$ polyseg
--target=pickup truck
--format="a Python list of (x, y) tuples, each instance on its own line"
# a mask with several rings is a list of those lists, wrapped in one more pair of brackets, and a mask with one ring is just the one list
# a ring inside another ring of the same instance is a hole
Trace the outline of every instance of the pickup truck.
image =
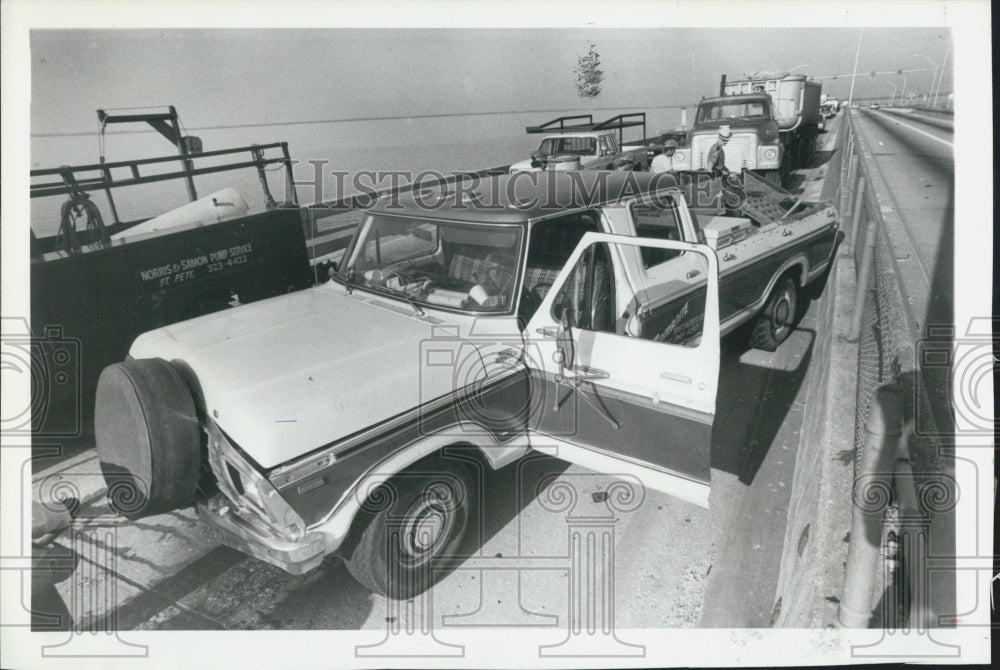
[(126, 361), (106, 367), (98, 385), (95, 420), (97, 449), (112, 507), (133, 520), (195, 504), (200, 517), (227, 544), (297, 575), (313, 568), (328, 554), (340, 554), (354, 578), (372, 591), (403, 599), (424, 591), (460, 552), (467, 529), (478, 513), (482, 475), (540, 449), (591, 469), (639, 477), (643, 485), (707, 507), (710, 482), (710, 444), (715, 411), (722, 335), (754, 319), (755, 343), (772, 349), (792, 332), (798, 291), (821, 275), (831, 260), (839, 222), (828, 204), (800, 205), (762, 182), (751, 182), (736, 216), (697, 214), (688, 205), (699, 193), (660, 174), (609, 171), (551, 172), (508, 175), (382, 199), (369, 209), (330, 280), (311, 288), (152, 330), (135, 339)]
[(567, 132), (545, 136), (530, 159), (517, 162), (510, 166), (509, 172), (552, 170), (587, 169), (642, 169), (645, 164), (646, 154), (646, 147), (621, 148), (617, 134), (610, 131), (599, 131)]

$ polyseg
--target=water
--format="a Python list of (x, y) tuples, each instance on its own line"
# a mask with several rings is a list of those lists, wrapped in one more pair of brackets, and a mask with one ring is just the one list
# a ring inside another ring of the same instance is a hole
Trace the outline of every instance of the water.
[[(351, 186), (352, 176), (364, 170), (380, 171), (391, 170), (454, 172), (504, 165), (527, 158), (542, 138), (524, 133), (525, 126), (539, 124), (557, 116), (591, 112), (586, 110), (567, 110), (553, 113), (528, 112), (388, 120), (377, 120), (203, 129), (188, 129), (188, 133), (202, 138), (205, 151), (287, 140), (291, 157), (298, 162), (294, 172), (297, 182), (314, 182), (315, 168), (308, 161), (322, 161), (322, 182), (318, 190), (311, 184), (300, 184), (296, 189), (301, 205), (333, 200), (359, 192)], [(121, 220), (134, 220), (153, 216), (188, 202), (182, 179), (114, 190), (115, 201)], [(69, 136), (31, 136), (31, 166), (37, 168), (97, 163), (101, 152), (98, 134)], [(153, 131), (107, 133), (105, 140), (105, 158), (110, 161), (173, 155), (173, 146)], [(199, 197), (229, 185), (241, 193), (255, 212), (264, 208), (264, 196), (254, 169), (195, 177)], [(58, 228), (60, 208), (66, 196), (32, 199), (31, 220), (33, 231), (40, 237), (54, 235)], [(679, 107), (650, 110), (621, 109), (592, 112), (597, 120), (628, 112), (646, 111), (648, 136), (676, 127), (680, 121)], [(271, 192), (278, 202), (286, 199), (283, 170), (267, 173)], [(114, 220), (105, 194), (94, 191), (90, 196), (97, 203), (106, 222)], [(176, 170), (180, 164), (140, 167), (142, 176)], [(626, 129), (625, 142), (639, 138), (641, 129)], [(220, 163), (226, 158), (197, 161), (196, 168)], [(347, 172), (342, 190), (333, 171)], [(249, 160), (249, 154), (238, 154), (227, 158), (232, 161)], [(116, 177), (127, 177), (127, 171), (116, 172)], [(268, 156), (281, 155), (273, 150)]]

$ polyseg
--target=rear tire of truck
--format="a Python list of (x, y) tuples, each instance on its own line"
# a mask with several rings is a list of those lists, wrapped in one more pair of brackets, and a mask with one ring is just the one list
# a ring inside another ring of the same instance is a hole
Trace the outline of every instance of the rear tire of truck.
[(791, 277), (786, 276), (778, 280), (764, 307), (759, 314), (750, 338), (751, 347), (773, 352), (790, 334), (794, 328), (797, 317), (797, 285)]
[(107, 489), (107, 496), (113, 509), (129, 519), (136, 519), (172, 511), (190, 504), (194, 499), (200, 476), (201, 435), (194, 401), (191, 391), (177, 369), (168, 361), (157, 358), (125, 361), (106, 367), (99, 377), (95, 402), (95, 434), (96, 448)]
[(405, 471), (382, 486), (368, 501), (370, 507), (377, 507), (355, 521), (364, 524), (345, 560), (346, 568), (360, 584), (372, 592), (398, 600), (409, 599), (427, 590), (448, 571), (436, 567), (442, 558), (458, 555), (469, 524), (478, 508), (477, 495), (471, 470), (453, 459), (433, 458), (421, 463), (419, 469)]

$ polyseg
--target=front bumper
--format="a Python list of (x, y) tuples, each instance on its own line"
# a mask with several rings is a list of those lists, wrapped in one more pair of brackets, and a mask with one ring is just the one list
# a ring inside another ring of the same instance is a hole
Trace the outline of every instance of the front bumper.
[(224, 495), (217, 494), (207, 500), (198, 500), (196, 507), (199, 517), (215, 534), (222, 543), (296, 575), (307, 572), (318, 566), (326, 553), (322, 535), (315, 533), (307, 533), (298, 540), (292, 541), (275, 533), (268, 533), (259, 523), (253, 524), (246, 520)]

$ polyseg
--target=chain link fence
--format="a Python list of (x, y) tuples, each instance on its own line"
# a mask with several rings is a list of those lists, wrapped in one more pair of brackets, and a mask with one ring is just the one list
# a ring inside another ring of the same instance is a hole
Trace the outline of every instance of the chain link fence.
[[(866, 284), (857, 286), (863, 297), (860, 328), (856, 333), (859, 350), (857, 399), (855, 421), (855, 464), (859, 463), (863, 454), (865, 428), (875, 391), (882, 386), (891, 384), (900, 385), (904, 398), (917, 399), (915, 343), (920, 336), (908, 319), (900, 286), (901, 280), (896, 274), (880, 204), (871, 185), (873, 168), (860, 154), (851, 118), (848, 114), (840, 141), (842, 165), (854, 165), (854, 171), (848, 175), (849, 167), (842, 169), (842, 182), (830, 191), (840, 193), (842, 204), (847, 203), (852, 211), (847, 237), (855, 242), (849, 252), (853, 255), (858, 281)], [(913, 430), (913, 422), (931, 420), (927, 412), (915, 412), (915, 402), (903, 402), (904, 425), (912, 426), (907, 436), (915, 469), (925, 472), (939, 472), (938, 444), (925, 436), (938, 432), (932, 426), (922, 425)], [(869, 261), (865, 257), (866, 239), (874, 234), (874, 247)], [(856, 195), (861, 197), (860, 208), (853, 202)], [(870, 263), (870, 272), (865, 272), (865, 262)], [(859, 189), (862, 179), (868, 187)]]
[[(871, 474), (862, 471), (867, 440), (866, 427), (879, 389), (891, 385), (900, 388), (903, 434), (918, 491), (942, 470), (940, 442), (929, 435), (937, 435), (930, 413), (916, 410), (925, 389), (918, 388), (920, 376), (916, 354), (920, 332), (907, 313), (901, 277), (897, 275), (892, 248), (876, 189), (885, 187), (849, 112), (844, 120), (838, 145), (840, 158), (839, 185), (829, 185), (830, 193), (839, 195), (849, 253), (853, 259), (858, 282), (850, 340), (856, 341), (858, 350), (853, 462), (855, 483)], [(898, 518), (898, 497), (907, 493), (896, 489), (887, 504), (882, 518), (881, 569), (875, 578), (872, 626), (894, 628), (907, 625), (910, 596), (906, 586), (906, 569), (897, 553)]]

